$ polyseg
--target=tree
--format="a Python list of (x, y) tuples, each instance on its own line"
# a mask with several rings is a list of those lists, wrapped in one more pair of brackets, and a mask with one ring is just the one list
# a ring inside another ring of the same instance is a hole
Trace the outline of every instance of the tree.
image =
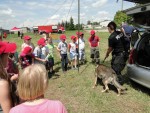
[(87, 25), (91, 25), (91, 21), (89, 19), (87, 22)]
[(62, 19), (61, 26), (65, 27), (64, 26), (65, 24), (63, 20)]
[(66, 21), (65, 24), (65, 30), (69, 30), (69, 22)]
[(72, 17), (70, 19), (69, 30), (75, 30), (74, 25), (74, 21)]
[(122, 22), (126, 22), (130, 24), (132, 18), (131, 17), (126, 15), (124, 12), (120, 11), (116, 12), (116, 13), (114, 17), (114, 22), (118, 25), (116, 26), (120, 26)]
[[(78, 24), (75, 25), (75, 30), (78, 30)], [(80, 30), (83, 30), (82, 24), (80, 24)]]
[(58, 26), (61, 26), (60, 22), (58, 22)]

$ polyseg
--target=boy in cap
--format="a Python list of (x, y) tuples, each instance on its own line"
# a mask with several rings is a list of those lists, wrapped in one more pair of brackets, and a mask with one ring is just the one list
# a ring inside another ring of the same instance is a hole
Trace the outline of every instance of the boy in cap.
[(91, 51), (91, 55), (92, 61), (93, 62), (95, 63), (95, 61), (97, 65), (98, 64), (100, 63), (99, 54), (99, 42), (100, 38), (97, 36), (95, 36), (95, 31), (93, 30), (90, 31), (91, 37), (89, 39), (89, 43)]
[(31, 41), (32, 38), (29, 36), (24, 36), (24, 42), (21, 47), (21, 51), (23, 51), (23, 49), (27, 46), (31, 47), (33, 51), (35, 47), (34, 45)]
[(32, 48), (28, 46), (26, 46), (21, 53), (19, 59), (22, 69), (23, 69), (28, 66), (32, 64), (34, 64), (34, 55), (32, 53)]
[(34, 50), (34, 52), (33, 52), (35, 56), (35, 63), (39, 63), (44, 64), (46, 63), (46, 59), (45, 59), (49, 52), (48, 48), (44, 46), (46, 45), (45, 40), (44, 38), (40, 38), (37, 43), (38, 45)]
[(71, 63), (72, 69), (77, 69), (77, 58), (76, 45), (76, 37), (75, 36), (71, 36), (72, 43), (71, 41), (68, 46), (68, 50), (70, 54)]
[(83, 37), (84, 35), (84, 33), (80, 32), (75, 33), (77, 34), (78, 37), (79, 35), (79, 39), (78, 38), (76, 42), (77, 46), (78, 44), (78, 40), (79, 40), (79, 45), (78, 49), (79, 53), (79, 60), (81, 63), (85, 63), (85, 41)]
[(67, 71), (68, 59), (67, 55), (67, 51), (68, 47), (67, 49), (67, 43), (65, 42), (66, 38), (66, 35), (62, 34), (61, 36), (60, 34), (60, 38), (61, 42), (59, 42), (57, 49), (59, 51), (61, 60), (62, 64), (61, 62), (62, 67), (62, 71), (65, 72)]
[(47, 40), (47, 45), (46, 46), (49, 50), (49, 52), (46, 58), (47, 62), (46, 63), (46, 69), (49, 70), (50, 74), (51, 73), (55, 72), (53, 71), (54, 61), (54, 57), (53, 53), (55, 45), (54, 45), (51, 37), (48, 37)]

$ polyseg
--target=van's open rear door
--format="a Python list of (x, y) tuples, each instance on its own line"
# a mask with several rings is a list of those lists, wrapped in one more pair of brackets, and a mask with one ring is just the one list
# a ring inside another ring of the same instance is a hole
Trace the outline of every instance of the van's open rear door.
[(150, 0), (123, 0), (125, 1), (137, 3), (141, 4), (150, 3)]

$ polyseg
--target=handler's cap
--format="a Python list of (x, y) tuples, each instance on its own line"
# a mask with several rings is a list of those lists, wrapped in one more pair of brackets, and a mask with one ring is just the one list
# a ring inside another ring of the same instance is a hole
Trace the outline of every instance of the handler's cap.
[(37, 43), (39, 45), (45, 46), (46, 45), (45, 40), (44, 38), (40, 38)]
[(14, 53), (15, 52), (17, 47), (16, 43), (14, 43), (4, 42), (0, 41), (0, 54), (5, 53)]
[(92, 29), (90, 32), (91, 35), (94, 35), (95, 33), (94, 29), (93, 31)]
[(60, 40), (66, 40), (66, 35), (62, 34), (61, 36), (60, 34)]
[(28, 46), (26, 46), (21, 53), (21, 56), (24, 56), (32, 52), (32, 48)]
[(31, 38), (31, 37), (26, 35), (25, 37), (24, 35), (24, 40), (30, 40)]

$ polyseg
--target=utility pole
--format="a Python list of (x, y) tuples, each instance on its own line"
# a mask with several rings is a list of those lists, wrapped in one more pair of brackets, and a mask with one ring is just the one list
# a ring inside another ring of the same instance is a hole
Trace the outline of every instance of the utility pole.
[(123, 0), (121, 0), (121, 11), (123, 11)]
[[(79, 40), (80, 36), (79, 38), (80, 28), (80, 0), (78, 0), (78, 51), (79, 49)], [(78, 52), (78, 74), (79, 72), (79, 50)]]
[(1, 26), (0, 28), (0, 32), (1, 40), (3, 37), (3, 30)]

